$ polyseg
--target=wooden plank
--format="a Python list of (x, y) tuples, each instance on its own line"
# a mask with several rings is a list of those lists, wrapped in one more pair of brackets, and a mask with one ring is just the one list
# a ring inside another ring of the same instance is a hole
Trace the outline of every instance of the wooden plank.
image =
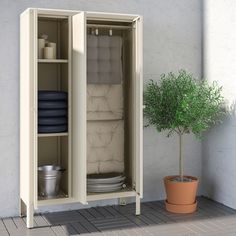
[(149, 214), (141, 215), (143, 216), (143, 220), (149, 224), (149, 225), (160, 224), (164, 222), (157, 217), (150, 213)]
[(47, 228), (37, 228), (29, 229), (17, 230), (10, 233), (10, 236), (27, 236), (25, 235), (30, 236), (55, 236), (55, 234), (50, 227), (45, 227)]
[(0, 235), (3, 236), (9, 236), (9, 233), (6, 231), (4, 231), (0, 230)]
[(34, 219), (38, 227), (50, 226), (49, 225), (49, 223), (40, 215), (36, 215), (35, 214)]
[(154, 224), (152, 223), (156, 224), (160, 224), (165, 222), (163, 221), (159, 218), (151, 213), (146, 213), (142, 216), (145, 216), (147, 220), (148, 218), (150, 222), (150, 224)]
[(102, 207), (97, 207), (96, 210), (102, 215), (106, 218), (109, 218), (113, 217), (113, 214), (112, 214), (104, 208)]
[(58, 236), (67, 236), (68, 235), (65, 231), (61, 226), (52, 226), (51, 228), (55, 235)]
[(213, 208), (212, 208), (208, 206), (205, 206), (201, 205), (197, 207), (202, 210), (204, 212), (210, 216), (221, 216), (226, 214), (224, 213), (222, 213)]
[(203, 198), (202, 198), (200, 199), (199, 200), (199, 206), (200, 208), (209, 209), (218, 213), (226, 215), (235, 214), (236, 214), (236, 211), (235, 211), (231, 209), (223, 206), (223, 205), (216, 202), (211, 201)]
[(3, 219), (3, 222), (8, 232), (12, 232), (17, 230), (17, 228), (12, 218), (7, 218)]
[(119, 217), (115, 218), (111, 218), (95, 219), (91, 219), (90, 222), (95, 225), (100, 225), (113, 223), (115, 221), (119, 222), (123, 221), (127, 221), (128, 219), (127, 217), (123, 216), (120, 217), (118, 218)]
[(189, 229), (186, 228), (180, 225), (176, 224), (170, 225), (172, 224), (163, 224), (165, 225), (152, 226), (146, 227), (146, 229), (149, 233), (153, 235), (170, 236), (189, 236), (194, 234), (194, 232)]
[(90, 214), (94, 216), (94, 218), (104, 218), (104, 215), (100, 212), (99, 211), (97, 207), (95, 208), (91, 208), (87, 209), (87, 210)]
[(44, 220), (48, 225), (48, 226), (52, 226), (52, 223), (44, 216), (46, 215), (42, 215), (42, 216)]
[[(121, 206), (118, 205), (112, 206), (114, 210), (118, 211), (120, 214), (125, 215), (130, 214), (134, 214), (135, 212), (135, 204), (127, 204), (129, 205)], [(144, 213), (152, 211), (151, 209), (144, 205), (142, 205), (142, 209), (141, 213), (144, 214)]]
[(235, 225), (236, 221), (236, 217), (234, 216), (223, 216), (225, 217), (220, 217), (216, 218), (217, 220), (217, 224), (223, 227), (224, 228), (231, 228), (232, 225), (236, 226)]
[(224, 223), (219, 220), (221, 219), (216, 218), (213, 218), (209, 219), (204, 219), (204, 223), (211, 225), (218, 229), (221, 229), (225, 227), (225, 224)]
[(18, 230), (25, 229), (26, 228), (26, 224), (24, 220), (20, 217), (14, 217), (13, 220)]
[(121, 216), (121, 213), (117, 211), (111, 206), (105, 206), (104, 208), (111, 213), (114, 217), (118, 217)]
[(205, 228), (206, 227), (202, 227), (195, 223), (196, 224), (191, 224), (193, 223), (189, 224), (185, 224), (184, 226), (188, 229), (195, 233), (199, 234), (206, 233), (207, 232)]
[(231, 228), (233, 229), (227, 230), (225, 229), (217, 231), (218, 232), (213, 231), (215, 232), (208, 232), (203, 235), (205, 236), (220, 236), (224, 235), (229, 236), (234, 236), (236, 235), (236, 231), (235, 228)]
[(119, 205), (111, 206), (115, 209), (114, 210), (118, 211), (121, 215), (134, 214), (135, 210), (135, 209), (134, 205), (129, 204), (125, 206), (117, 206)]
[(135, 226), (137, 225), (128, 219), (124, 217), (120, 218), (114, 218), (98, 219), (90, 221), (97, 227), (95, 228), (99, 229), (101, 231), (113, 230), (118, 229), (126, 228), (137, 227)]
[(151, 234), (144, 228), (133, 228), (131, 229), (125, 229), (120, 231), (125, 233), (124, 234), (124, 235), (129, 236), (153, 236), (153, 234)]
[(77, 222), (74, 223), (72, 223), (74, 228), (75, 228), (78, 233), (79, 231), (79, 234), (88, 233), (90, 232), (83, 226), (83, 223)]
[(167, 216), (158, 211), (153, 211), (150, 213), (157, 217), (161, 219), (163, 222), (168, 223), (175, 222), (175, 220), (170, 217)]
[(85, 219), (95, 219), (95, 216), (90, 213), (87, 209), (83, 209), (78, 211)]
[(1, 218), (0, 221), (0, 231), (2, 231), (6, 230), (6, 228)]
[(135, 224), (128, 221), (126, 222), (116, 222), (113, 224), (99, 226), (98, 229), (103, 232), (104, 231), (108, 231), (119, 230), (124, 229), (137, 227), (136, 226)]
[(82, 222), (81, 223), (84, 228), (86, 228), (87, 231), (91, 233), (98, 232), (100, 231), (96, 228), (96, 226), (91, 223), (87, 220), (86, 220)]
[(9, 234), (6, 227), (3, 222), (1, 218), (0, 220), (0, 235), (3, 236), (9, 236)]
[(127, 215), (126, 217), (131, 221), (136, 224), (136, 225), (140, 227), (145, 226), (147, 226), (149, 223), (150, 222), (148, 218), (147, 220), (146, 217), (142, 215), (137, 216), (133, 215)]
[(64, 224), (61, 226), (64, 230), (67, 236), (68, 235), (74, 235), (72, 236), (76, 235), (80, 235), (79, 234), (73, 226), (72, 223), (67, 223), (65, 224)]
[(78, 212), (74, 211), (67, 211), (63, 212), (59, 212), (51, 213), (44, 214), (44, 217), (48, 223), (54, 225), (57, 224), (61, 224), (73, 222), (78, 222), (84, 219)]
[(204, 198), (201, 198), (200, 201), (201, 204), (201, 201), (207, 201), (208, 204), (216, 205), (218, 208), (222, 209), (226, 212), (229, 213), (236, 214), (236, 210), (233, 209), (222, 204), (218, 202), (215, 202), (212, 200)]

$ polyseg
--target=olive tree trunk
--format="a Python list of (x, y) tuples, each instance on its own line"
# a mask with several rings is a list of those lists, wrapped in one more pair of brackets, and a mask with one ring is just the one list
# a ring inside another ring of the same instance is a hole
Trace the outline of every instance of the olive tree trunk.
[(183, 136), (180, 132), (179, 134), (179, 173), (180, 179), (183, 183), (184, 174), (182, 173), (184, 172), (183, 167), (183, 154), (182, 145), (183, 147), (182, 142), (183, 142), (182, 137)]

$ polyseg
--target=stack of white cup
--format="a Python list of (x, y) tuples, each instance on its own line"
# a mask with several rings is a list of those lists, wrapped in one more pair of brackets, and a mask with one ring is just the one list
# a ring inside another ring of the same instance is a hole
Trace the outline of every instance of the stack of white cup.
[(47, 40), (48, 36), (46, 35), (42, 35), (38, 40), (38, 58), (41, 59), (57, 59), (57, 48), (56, 43), (52, 42), (50, 42)]

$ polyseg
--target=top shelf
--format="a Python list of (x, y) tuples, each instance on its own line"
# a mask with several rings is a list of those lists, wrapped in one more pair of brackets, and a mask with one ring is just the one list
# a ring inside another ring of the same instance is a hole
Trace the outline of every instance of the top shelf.
[(38, 63), (68, 63), (68, 60), (66, 59), (38, 59)]

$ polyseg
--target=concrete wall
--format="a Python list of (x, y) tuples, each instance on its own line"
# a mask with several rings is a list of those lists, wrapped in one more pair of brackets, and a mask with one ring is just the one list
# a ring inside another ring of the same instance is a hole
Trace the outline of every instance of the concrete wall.
[(205, 195), (234, 208), (236, 208), (236, 181), (236, 123), (235, 108), (236, 94), (235, 90), (236, 84), (236, 16), (236, 2), (233, 0), (221, 1), (223, 0), (206, 0), (204, 6), (204, 70), (205, 78), (210, 81), (217, 80), (223, 87), (224, 91), (224, 95), (232, 113), (224, 120), (223, 124), (210, 130), (206, 136), (206, 138), (203, 143), (203, 175)]
[[(181, 68), (185, 68), (193, 72), (196, 76), (201, 76), (201, 37), (202, 33), (201, 22), (201, 0), (183, 0), (179, 1), (173, 0), (121, 0), (117, 1), (103, 0), (29, 0), (0, 0), (0, 24), (1, 28), (0, 41), (0, 99), (1, 103), (0, 108), (0, 187), (1, 191), (0, 198), (0, 217), (18, 215), (19, 187), (19, 14), (28, 7), (52, 8), (89, 10), (140, 14), (144, 16), (144, 80), (152, 79), (157, 80), (160, 74), (171, 71), (175, 71)], [(144, 129), (144, 200), (164, 199), (164, 192), (162, 178), (166, 175), (178, 173), (177, 154), (177, 149), (178, 145), (176, 137), (167, 139), (164, 134), (157, 134), (153, 128)], [(185, 138), (185, 165), (186, 174), (201, 176), (201, 144), (191, 136)], [(49, 208), (42, 208), (41, 211), (52, 210), (70, 209), (82, 207), (81, 205), (75, 204), (62, 207), (57, 206)], [(105, 204), (108, 202), (99, 202), (99, 204)]]

